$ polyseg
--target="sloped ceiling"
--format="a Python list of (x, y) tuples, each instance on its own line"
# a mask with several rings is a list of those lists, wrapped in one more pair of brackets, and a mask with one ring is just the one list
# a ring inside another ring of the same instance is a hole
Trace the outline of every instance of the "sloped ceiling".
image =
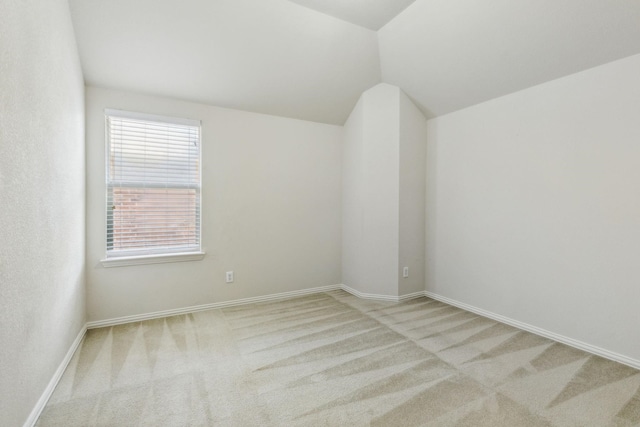
[(640, 0), (418, 0), (379, 31), (380, 52), (383, 81), (400, 87), (410, 95), (428, 117), (437, 116), (640, 52)]
[(159, 95), (221, 106), (327, 123), (343, 124), (363, 91), (380, 82), (380, 70), (376, 32), (363, 28), (284, 0), (71, 0), (70, 5), (86, 84)]
[[(401, 87), (430, 118), (640, 52), (640, 0), (630, 0), (274, 0), (69, 0), (86, 82), (91, 85), (159, 95), (251, 111), (342, 125), (362, 92), (382, 81)], [(377, 28), (384, 25), (376, 32), (364, 27)]]
[(377, 31), (395, 17), (415, 0), (288, 0), (301, 5), (369, 29)]

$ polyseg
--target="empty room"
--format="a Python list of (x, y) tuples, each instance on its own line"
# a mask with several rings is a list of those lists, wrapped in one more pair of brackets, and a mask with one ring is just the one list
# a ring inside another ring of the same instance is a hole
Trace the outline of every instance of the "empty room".
[(0, 427), (93, 426), (640, 426), (640, 1), (625, 0), (0, 0), (0, 345)]

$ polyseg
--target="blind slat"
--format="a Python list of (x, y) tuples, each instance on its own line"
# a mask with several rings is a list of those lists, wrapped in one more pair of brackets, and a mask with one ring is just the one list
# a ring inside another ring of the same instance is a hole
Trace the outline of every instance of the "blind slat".
[(118, 112), (106, 117), (108, 151), (107, 168), (107, 256), (117, 256), (144, 253), (182, 251), (186, 249), (200, 250), (200, 126), (178, 123), (187, 119), (142, 120), (139, 113)]

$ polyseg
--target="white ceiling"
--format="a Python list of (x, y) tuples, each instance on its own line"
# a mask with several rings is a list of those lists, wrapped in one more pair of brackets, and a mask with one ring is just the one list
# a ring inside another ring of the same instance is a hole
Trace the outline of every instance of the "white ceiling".
[(317, 11), (355, 24), (373, 30), (378, 30), (416, 0), (288, 0)]
[[(439, 115), (640, 52), (640, 0), (316, 0), (69, 0), (86, 82), (91, 85), (165, 96), (220, 106), (327, 123), (343, 124), (363, 91), (382, 81), (401, 87), (429, 117)], [(383, 26), (377, 33), (364, 27), (377, 28)]]
[(91, 85), (154, 94), (226, 107), (335, 124), (343, 124), (363, 91), (380, 82), (380, 69), (376, 33), (372, 31), (283, 0), (69, 0), (85, 79)]
[(441, 115), (453, 111), (640, 52), (640, 0), (418, 0), (378, 32), (383, 81), (399, 86), (413, 98), (427, 116)]

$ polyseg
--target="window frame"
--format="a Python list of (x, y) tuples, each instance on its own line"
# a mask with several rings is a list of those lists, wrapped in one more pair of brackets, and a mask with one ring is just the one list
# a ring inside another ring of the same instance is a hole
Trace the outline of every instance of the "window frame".
[[(113, 267), (142, 264), (149, 264), (201, 260), (206, 255), (202, 248), (202, 125), (200, 120), (181, 118), (113, 109), (104, 109), (105, 138), (105, 202), (103, 211), (105, 215), (104, 230), (104, 242), (105, 256), (100, 263), (105, 267)], [(196, 233), (197, 245), (181, 248), (145, 249), (138, 249), (122, 251), (109, 250), (109, 241), (113, 239), (113, 234), (109, 235), (109, 208), (109, 193), (115, 188), (128, 186), (126, 180), (117, 181), (110, 178), (111, 147), (112, 143), (111, 139), (109, 121), (111, 117), (152, 122), (161, 124), (194, 126), (198, 128), (198, 166), (197, 185), (188, 185), (178, 183), (174, 186), (168, 186), (164, 184), (145, 183), (144, 187), (137, 186), (133, 181), (130, 188), (192, 188), (196, 190)], [(113, 186), (116, 181), (119, 185)]]

